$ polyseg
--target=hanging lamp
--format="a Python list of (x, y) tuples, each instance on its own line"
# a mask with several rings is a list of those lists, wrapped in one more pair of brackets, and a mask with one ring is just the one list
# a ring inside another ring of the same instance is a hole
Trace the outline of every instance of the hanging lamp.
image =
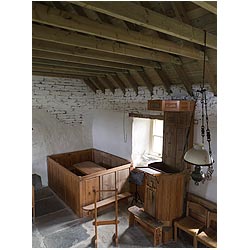
[[(198, 186), (200, 182), (204, 183), (207, 180), (211, 180), (214, 169), (213, 170), (213, 165), (214, 161), (212, 157), (211, 142), (211, 136), (209, 126), (208, 116), (207, 109), (206, 90), (204, 86), (205, 84), (205, 69), (206, 53), (205, 55), (206, 49), (206, 31), (204, 31), (204, 47), (203, 70), (203, 80), (202, 84), (200, 88), (197, 92), (201, 94), (202, 118), (201, 131), (202, 143), (198, 143), (194, 144), (192, 148), (187, 151), (184, 156), (184, 161), (195, 166), (194, 171), (190, 174), (196, 185)], [(206, 130), (206, 136), (208, 144), (208, 152), (205, 148), (204, 141), (205, 134)], [(206, 167), (207, 169), (206, 174), (201, 170)], [(206, 119), (206, 127), (205, 129), (204, 119)]]

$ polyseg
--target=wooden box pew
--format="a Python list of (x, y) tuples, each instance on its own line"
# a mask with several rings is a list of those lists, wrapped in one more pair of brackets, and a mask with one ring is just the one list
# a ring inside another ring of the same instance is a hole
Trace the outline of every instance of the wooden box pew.
[[(130, 169), (130, 163), (126, 160), (117, 156), (95, 149), (89, 149), (78, 151), (65, 153), (61, 154), (51, 155), (47, 157), (48, 175), (48, 185), (72, 210), (80, 217), (92, 214), (95, 210), (88, 206), (86, 211), (82, 208), (94, 203), (94, 190), (98, 190), (113, 189), (117, 188), (120, 199), (124, 199), (130, 197), (128, 180)], [(112, 192), (106, 192), (104, 193), (98, 194), (97, 200), (102, 201), (103, 207), (111, 203), (113, 194)], [(104, 201), (110, 199), (106, 202)]]

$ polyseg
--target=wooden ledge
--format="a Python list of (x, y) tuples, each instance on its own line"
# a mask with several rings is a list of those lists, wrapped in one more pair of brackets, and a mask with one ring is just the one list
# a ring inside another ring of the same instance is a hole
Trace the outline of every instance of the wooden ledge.
[[(103, 207), (110, 204), (115, 202), (115, 196), (113, 196), (106, 199), (102, 200), (101, 200), (96, 203), (97, 205), (97, 209), (101, 207)], [(117, 197), (118, 201), (123, 199), (128, 198), (132, 196), (132, 194), (128, 192), (123, 192), (125, 193), (121, 193), (117, 195)], [(94, 210), (94, 203), (83, 207), (83, 210), (87, 211), (91, 211)]]

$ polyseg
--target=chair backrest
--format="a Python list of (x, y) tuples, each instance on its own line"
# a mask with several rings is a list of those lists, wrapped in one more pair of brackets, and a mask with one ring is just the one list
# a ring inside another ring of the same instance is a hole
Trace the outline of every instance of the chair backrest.
[(217, 226), (217, 213), (208, 211), (207, 222), (207, 227), (211, 227), (215, 229)]
[(189, 216), (203, 223), (205, 224), (203, 225), (207, 225), (208, 209), (207, 209), (201, 205), (197, 203), (189, 201), (187, 201), (186, 217), (187, 216)]

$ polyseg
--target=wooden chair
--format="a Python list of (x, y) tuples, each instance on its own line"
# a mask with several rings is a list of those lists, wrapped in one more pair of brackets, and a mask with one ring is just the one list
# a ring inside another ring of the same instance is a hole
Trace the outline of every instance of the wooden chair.
[[(110, 225), (114, 224), (115, 226), (115, 233), (112, 238), (112, 239), (115, 243), (116, 247), (118, 246), (118, 222), (119, 224), (118, 215), (118, 189), (114, 189), (116, 190), (94, 190), (94, 212), (95, 210), (94, 216), (94, 220), (93, 224), (95, 225), (95, 231), (94, 244), (96, 248), (97, 246), (98, 235), (97, 226), (106, 225)], [(97, 221), (97, 193), (100, 192), (110, 192), (113, 191), (115, 192), (115, 219), (113, 220), (109, 220)]]
[(205, 228), (207, 222), (207, 218), (208, 210), (204, 207), (199, 204), (193, 202), (187, 201), (186, 216), (187, 217), (182, 218), (179, 220), (174, 222), (174, 240), (177, 241), (178, 228), (184, 231), (190, 235), (193, 236), (193, 246), (196, 242), (196, 235), (204, 228)]
[(35, 222), (35, 194), (34, 187), (32, 184), (32, 208), (33, 218), (33, 222)]
[(200, 242), (208, 247), (215, 248), (217, 248), (217, 230), (213, 228), (212, 222), (213, 223), (214, 221), (216, 225), (217, 221), (217, 213), (213, 212), (208, 212), (207, 228), (196, 236), (195, 239), (194, 243), (194, 247), (197, 248), (198, 242)]

